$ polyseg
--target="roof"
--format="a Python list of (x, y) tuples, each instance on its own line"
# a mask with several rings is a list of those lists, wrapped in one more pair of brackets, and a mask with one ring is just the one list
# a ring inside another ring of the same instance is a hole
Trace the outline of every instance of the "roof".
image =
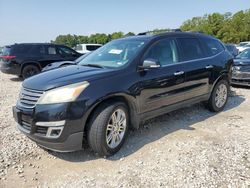
[(213, 37), (202, 33), (194, 32), (181, 32), (177, 31), (179, 32), (169, 32), (163, 33), (152, 35), (153, 34), (147, 35), (139, 35), (133, 36), (122, 38), (123, 39), (138, 39), (149, 40), (158, 38), (166, 36), (165, 37), (171, 36), (176, 37), (183, 37), (181, 36), (186, 37), (184, 36), (193, 37), (200, 37), (209, 38), (216, 39)]

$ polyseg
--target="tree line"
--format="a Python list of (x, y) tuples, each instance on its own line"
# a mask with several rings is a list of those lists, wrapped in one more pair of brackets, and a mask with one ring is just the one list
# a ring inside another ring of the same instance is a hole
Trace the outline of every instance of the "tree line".
[[(202, 32), (206, 34), (211, 35), (221, 40), (226, 43), (238, 43), (242, 41), (250, 41), (250, 9), (244, 11), (240, 11), (234, 14), (229, 12), (224, 14), (217, 13), (207, 14), (203, 16), (199, 17), (194, 17), (186, 21), (181, 25), (180, 29), (183, 31), (195, 31)], [(124, 37), (136, 35), (132, 31), (125, 34), (122, 32), (115, 32), (110, 34), (100, 33), (93, 34), (89, 36), (79, 35), (70, 35), (72, 34), (65, 35), (61, 35), (57, 36), (55, 40), (50, 42), (54, 43), (66, 45), (70, 47), (74, 47), (78, 44), (85, 43), (93, 43), (104, 44), (112, 40)], [(168, 28), (166, 29), (156, 29), (149, 32), (156, 34), (172, 30)]]

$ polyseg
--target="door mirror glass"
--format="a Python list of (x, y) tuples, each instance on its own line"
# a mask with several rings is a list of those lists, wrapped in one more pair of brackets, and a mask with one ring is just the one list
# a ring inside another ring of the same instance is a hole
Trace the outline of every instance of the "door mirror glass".
[(147, 59), (145, 60), (144, 60), (142, 65), (141, 68), (144, 69), (153, 69), (161, 67), (160, 66), (159, 62), (157, 60), (153, 59)]

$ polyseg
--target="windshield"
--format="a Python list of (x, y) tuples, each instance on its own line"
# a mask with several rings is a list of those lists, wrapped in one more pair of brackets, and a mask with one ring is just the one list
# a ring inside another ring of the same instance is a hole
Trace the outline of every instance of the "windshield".
[(250, 49), (246, 49), (248, 50), (245, 50), (239, 54), (236, 58), (239, 59), (250, 59)]
[(123, 66), (133, 59), (138, 52), (144, 45), (145, 42), (141, 40), (116, 40), (108, 43), (90, 54), (81, 61), (80, 60), (79, 65), (86, 65), (84, 66), (91, 65), (96, 65), (101, 67), (112, 68), (117, 68)]
[(75, 60), (75, 63), (78, 63), (83, 59), (91, 53), (87, 53), (81, 56)]
[(248, 42), (242, 42), (238, 45), (240, 46), (244, 46), (248, 44)]

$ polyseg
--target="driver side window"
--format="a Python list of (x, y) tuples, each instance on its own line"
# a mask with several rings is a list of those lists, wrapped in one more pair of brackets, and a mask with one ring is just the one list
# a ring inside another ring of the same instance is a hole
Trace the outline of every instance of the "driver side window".
[(64, 47), (59, 47), (58, 50), (60, 55), (68, 57), (70, 57), (74, 55), (75, 55), (74, 51), (68, 48)]
[(178, 62), (178, 58), (177, 47), (174, 39), (163, 39), (152, 45), (148, 51), (147, 51), (144, 59), (152, 59), (156, 61), (162, 66), (164, 66), (172, 64)]

